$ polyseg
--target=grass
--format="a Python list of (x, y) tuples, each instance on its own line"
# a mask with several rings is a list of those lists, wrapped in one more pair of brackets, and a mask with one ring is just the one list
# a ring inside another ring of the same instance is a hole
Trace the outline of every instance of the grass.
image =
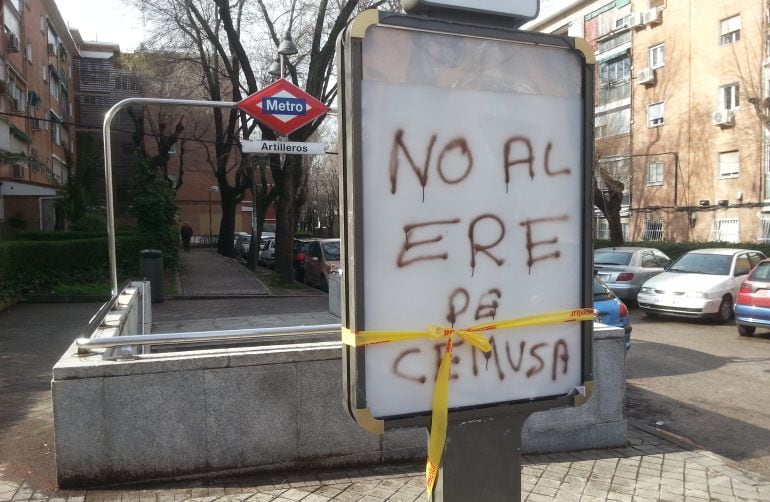
[(79, 283), (61, 283), (56, 285), (51, 288), (51, 294), (65, 296), (110, 296), (111, 288), (108, 280), (101, 282)]
[[(50, 294), (61, 296), (104, 296), (109, 297), (111, 293), (110, 281), (102, 281), (100, 282), (76, 283), (60, 283), (50, 288)], [(173, 296), (177, 294), (177, 287), (176, 272), (171, 272), (165, 271), (163, 280), (164, 294)], [(126, 279), (121, 278), (118, 285), (124, 284)]]

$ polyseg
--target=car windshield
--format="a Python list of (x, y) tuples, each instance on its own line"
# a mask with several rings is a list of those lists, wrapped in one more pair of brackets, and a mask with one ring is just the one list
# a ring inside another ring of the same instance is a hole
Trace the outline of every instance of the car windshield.
[(602, 283), (594, 276), (593, 283), (593, 301), (604, 300), (609, 299), (613, 297), (613, 293)]
[(629, 265), (632, 256), (632, 252), (624, 252), (612, 250), (600, 251), (594, 251), (594, 264), (621, 265)]
[(748, 278), (748, 280), (765, 281), (770, 281), (770, 262), (764, 262), (757, 265), (757, 266)]
[(326, 242), (322, 244), (325, 257), (327, 261), (340, 261), (340, 242)]
[(723, 255), (699, 253), (687, 253), (675, 261), (666, 271), (681, 273), (693, 273), (713, 275), (729, 275), (732, 261), (732, 255)]

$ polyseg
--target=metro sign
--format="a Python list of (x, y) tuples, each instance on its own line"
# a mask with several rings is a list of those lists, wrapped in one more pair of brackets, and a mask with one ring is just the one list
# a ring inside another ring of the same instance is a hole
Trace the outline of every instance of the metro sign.
[(285, 79), (281, 79), (260, 91), (251, 95), (237, 103), (238, 108), (252, 116), (258, 121), (283, 136), (287, 136), (294, 131), (323, 115), (329, 110), (327, 106), (306, 92)]

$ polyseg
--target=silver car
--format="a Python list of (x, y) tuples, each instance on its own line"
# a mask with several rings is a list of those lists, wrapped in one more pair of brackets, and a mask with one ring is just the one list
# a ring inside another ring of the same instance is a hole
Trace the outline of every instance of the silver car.
[(635, 302), (643, 283), (654, 276), (660, 274), (671, 262), (668, 256), (655, 248), (631, 247), (616, 247), (614, 248), (602, 248), (594, 251), (594, 268), (598, 277), (622, 300), (628, 302)]

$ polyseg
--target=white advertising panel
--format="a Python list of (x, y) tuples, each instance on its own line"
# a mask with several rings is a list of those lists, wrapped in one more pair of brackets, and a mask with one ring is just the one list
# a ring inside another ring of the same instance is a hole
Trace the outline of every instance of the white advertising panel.
[[(363, 248), (357, 278), (363, 281), (363, 296), (354, 300), (363, 309), (363, 331), (419, 331), (435, 325), (464, 329), (474, 325), (584, 307), (583, 302), (584, 118), (583, 61), (570, 49), (375, 25), (362, 38), (360, 212), (356, 245)], [(488, 354), (456, 340), (449, 389), (450, 409), (563, 395), (582, 384), (582, 324), (573, 322), (534, 327), (486, 331), (493, 349)], [(363, 389), (365, 404), (375, 419), (430, 413), (436, 376), (447, 340), (417, 340), (365, 346)]]

